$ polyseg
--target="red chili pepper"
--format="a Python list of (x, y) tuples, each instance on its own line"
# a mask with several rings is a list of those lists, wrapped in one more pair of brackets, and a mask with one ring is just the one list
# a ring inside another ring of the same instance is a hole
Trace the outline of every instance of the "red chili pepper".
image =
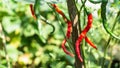
[(62, 16), (64, 20), (67, 24), (67, 26), (68, 24), (67, 29), (66, 37), (67, 38), (63, 40), (62, 44), (62, 48), (64, 52), (72, 57), (75, 56), (73, 54), (66, 50), (65, 43), (68, 41), (66, 39), (67, 39), (69, 39), (71, 35), (72, 27), (72, 22), (69, 20), (67, 18), (63, 12), (58, 8), (56, 4), (52, 4), (53, 8), (54, 7), (56, 11), (57, 12)]
[(63, 18), (66, 19), (66, 17), (62, 11), (58, 8), (56, 4), (52, 4), (53, 8), (54, 7), (56, 11), (57, 12), (61, 15), (62, 15)]
[(67, 25), (67, 30), (66, 37), (69, 39), (71, 35), (72, 29), (72, 25), (71, 21), (68, 20), (67, 23), (68, 27)]
[[(88, 32), (92, 25), (93, 17), (92, 19), (92, 14), (89, 14), (88, 17), (88, 22), (87, 26), (83, 31), (84, 35), (85, 34)], [(93, 48), (97, 49), (97, 47), (89, 40), (90, 39), (85, 36), (85, 41), (90, 44)]]
[(62, 48), (64, 52), (72, 57), (74, 57), (74, 55), (68, 51), (66, 49), (65, 44), (67, 41), (65, 38), (62, 43)]
[(30, 7), (31, 13), (34, 19), (36, 20), (36, 18), (33, 7), (33, 4), (30, 4)]
[(57, 13), (58, 12), (63, 18), (66, 23), (67, 23), (68, 27), (67, 26), (68, 29), (67, 30), (66, 37), (69, 38), (70, 38), (70, 36), (72, 29), (72, 22), (69, 20), (67, 18), (63, 12), (58, 8), (56, 4), (52, 4), (52, 5), (55, 9)]
[(67, 27), (66, 39), (65, 38), (62, 43), (62, 48), (64, 52), (72, 57), (75, 56), (73, 54), (66, 50), (65, 44), (67, 40), (65, 40), (70, 38), (72, 29), (72, 25), (71, 21), (68, 20), (67, 23), (68, 27)]
[(75, 49), (76, 47), (75, 51), (76, 49), (76, 53), (80, 61), (83, 62), (83, 60), (81, 56), (80, 50), (79, 46), (80, 48), (80, 43), (84, 37), (84, 36), (81, 35), (77, 40), (75, 44)]
[(96, 49), (98, 48), (92, 43), (88, 37), (85, 37), (85, 40), (88, 44), (89, 42), (89, 45)]
[(86, 42), (88, 42), (93, 48), (97, 49), (95, 45), (86, 37), (87, 32), (88, 32), (92, 25), (92, 20), (93, 20), (91, 12), (89, 15), (88, 13), (88, 21), (87, 25), (83, 31), (82, 31), (77, 40), (75, 44), (76, 46), (75, 47), (76, 49), (75, 50), (80, 61), (82, 62), (83, 60), (80, 53), (80, 44), (83, 38), (84, 39), (85, 37)]

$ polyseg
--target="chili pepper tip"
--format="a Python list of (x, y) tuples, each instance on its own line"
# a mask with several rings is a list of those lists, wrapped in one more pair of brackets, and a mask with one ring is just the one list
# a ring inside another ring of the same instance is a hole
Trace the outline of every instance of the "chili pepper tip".
[(73, 54), (66, 50), (65, 45), (65, 44), (67, 41), (65, 38), (62, 43), (62, 48), (63, 50), (66, 54), (72, 56), (70, 57), (74, 57), (74, 54)]

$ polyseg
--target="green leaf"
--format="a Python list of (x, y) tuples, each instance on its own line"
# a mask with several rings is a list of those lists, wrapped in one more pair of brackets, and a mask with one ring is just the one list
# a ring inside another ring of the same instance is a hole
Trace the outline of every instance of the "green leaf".
[(0, 68), (8, 68), (5, 66), (0, 64)]
[(7, 33), (11, 33), (17, 29), (20, 28), (20, 24), (21, 22), (18, 18), (14, 17), (3, 17), (2, 23), (3, 27)]
[(24, 26), (23, 27), (23, 34), (27, 37), (32, 36), (37, 33), (38, 29), (37, 26), (38, 28), (37, 24), (32, 23), (34, 24), (28, 23), (26, 22)]
[(11, 45), (7, 45), (7, 51), (9, 56), (12, 60), (13, 61), (17, 61), (18, 56), (20, 52), (14, 47)]

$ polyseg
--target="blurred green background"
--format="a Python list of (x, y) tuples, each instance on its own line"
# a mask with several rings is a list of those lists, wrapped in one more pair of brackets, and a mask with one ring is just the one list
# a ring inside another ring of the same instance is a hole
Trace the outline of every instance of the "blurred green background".
[[(52, 30), (53, 30), (51, 26), (42, 21), (41, 20), (37, 21), (32, 17), (29, 5), (30, 3), (34, 3), (34, 1), (30, 0), (25, 0), (27, 1), (21, 0), (15, 0), (17, 1), (11, 0), (0, 0), (0, 23), (2, 26), (0, 30), (0, 68), (7, 68), (7, 62), (5, 56), (5, 52), (4, 48), (2, 44), (2, 35), (5, 35), (6, 44), (6, 48), (8, 53), (10, 64), (12, 68), (74, 68), (74, 58), (71, 57), (65, 54), (61, 48), (61, 42), (63, 41), (65, 33), (66, 33), (66, 24), (63, 22), (61, 23), (59, 19), (58, 21), (53, 11), (45, 2), (45, 0), (41, 1), (40, 10), (40, 14), (46, 18), (49, 22), (49, 23), (53, 24), (55, 28), (55, 32), (52, 34), (50, 34)], [(109, 36), (110, 38), (109, 34), (107, 34), (102, 25), (100, 14), (100, 4), (96, 4), (90, 3), (89, 1), (85, 4), (92, 13), (94, 17), (93, 25), (91, 29), (88, 33), (87, 35), (92, 41), (97, 46), (98, 50), (96, 50), (91, 47), (87, 44), (85, 43), (84, 49), (85, 53), (85, 59), (87, 68), (100, 68), (101, 66), (102, 61), (101, 60), (104, 56), (104, 51), (108, 42)], [(110, 65), (111, 65), (114, 59), (119, 61), (120, 64), (120, 41), (113, 38), (112, 38), (109, 45), (107, 52), (107, 57), (105, 57), (106, 61), (105, 64), (106, 68)], [(107, 9), (108, 27), (110, 29), (111, 29), (114, 23), (117, 13), (120, 9), (120, 1), (118, 0), (113, 0), (115, 1), (110, 1)], [(56, 1), (59, 7), (66, 15), (69, 19), (66, 2), (62, 1), (58, 2)], [(120, 18), (118, 22), (117, 20), (117, 24), (113, 32), (118, 35), (120, 35)], [(82, 10), (81, 17), (81, 22), (83, 22), (84, 21), (83, 14), (84, 13)], [(78, 0), (78, 4), (76, 1), (77, 6), (80, 7), (81, 5)], [(68, 45), (69, 44), (65, 45), (70, 49)], [(64, 21), (63, 20), (60, 15), (61, 20)], [(80, 24), (84, 25), (84, 22)], [(4, 34), (1, 33), (3, 32)]]

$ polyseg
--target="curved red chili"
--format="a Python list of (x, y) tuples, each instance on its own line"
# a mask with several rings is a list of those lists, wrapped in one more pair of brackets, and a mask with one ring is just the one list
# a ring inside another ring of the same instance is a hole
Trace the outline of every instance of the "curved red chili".
[(77, 48), (75, 50), (78, 57), (81, 62), (83, 61), (83, 60), (80, 53), (80, 43), (84, 37), (86, 41), (87, 42), (93, 47), (97, 49), (95, 45), (86, 37), (87, 32), (88, 32), (92, 25), (93, 17), (92, 19), (92, 14), (90, 14), (92, 13), (88, 14), (88, 21), (87, 25), (83, 31), (82, 31), (77, 40), (75, 44), (75, 48)]
[(65, 38), (62, 43), (62, 48), (64, 52), (72, 57), (74, 57), (74, 55), (68, 51), (66, 49), (65, 44), (67, 41)]
[[(69, 39), (71, 34), (72, 29), (72, 25), (71, 21), (67, 21), (68, 26), (67, 29), (66, 38)], [(72, 57), (75, 56), (73, 54), (66, 50), (65, 44), (67, 41), (65, 38), (62, 43), (62, 48), (64, 52)]]
[(75, 50), (78, 57), (81, 62), (83, 62), (83, 60), (81, 56), (80, 49), (80, 43), (84, 37), (84, 36), (81, 35), (77, 40), (75, 44), (75, 48), (77, 48)]
[(36, 20), (36, 18), (33, 7), (33, 4), (30, 4), (30, 7), (31, 13), (34, 19)]
[(68, 26), (67, 27), (67, 31), (66, 35), (66, 39), (65, 39), (63, 40), (62, 44), (62, 48), (65, 53), (73, 57), (74, 55), (68, 51), (66, 50), (65, 43), (68, 41), (66, 40), (67, 39), (69, 39), (71, 35), (72, 27), (72, 22), (69, 20), (67, 18), (63, 12), (58, 8), (56, 4), (52, 4), (52, 5), (55, 9), (55, 11), (59, 13), (63, 18), (65, 22), (66, 22)]
[(85, 40), (88, 44), (89, 42), (89, 45), (96, 49), (98, 48), (92, 43), (88, 37), (85, 37)]

